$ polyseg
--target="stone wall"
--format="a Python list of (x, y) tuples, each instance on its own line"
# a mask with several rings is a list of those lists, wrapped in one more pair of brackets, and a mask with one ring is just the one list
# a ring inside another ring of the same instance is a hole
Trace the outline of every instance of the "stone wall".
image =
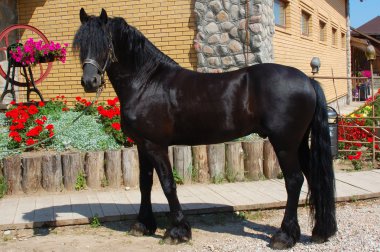
[(273, 61), (273, 54), (272, 39), (274, 32), (274, 23), (273, 0), (215, 0), (211, 1), (205, 0), (195, 0), (195, 10), (197, 21), (197, 32), (195, 40), (195, 50), (197, 51), (198, 65), (197, 71), (202, 72), (221, 72), (235, 70), (253, 64), (271, 62)]

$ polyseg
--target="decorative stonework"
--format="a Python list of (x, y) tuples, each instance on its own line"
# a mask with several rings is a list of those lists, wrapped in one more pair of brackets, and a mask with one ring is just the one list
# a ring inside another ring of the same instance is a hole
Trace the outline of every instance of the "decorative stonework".
[[(196, 0), (195, 5), (195, 11), (197, 19), (197, 33), (194, 46), (198, 57), (198, 66), (197, 70), (200, 72), (222, 72), (235, 70), (253, 64), (271, 62), (273, 61), (273, 56), (272, 39), (274, 32), (273, 0), (247, 0), (229, 0)], [(248, 11), (249, 15), (245, 15)]]

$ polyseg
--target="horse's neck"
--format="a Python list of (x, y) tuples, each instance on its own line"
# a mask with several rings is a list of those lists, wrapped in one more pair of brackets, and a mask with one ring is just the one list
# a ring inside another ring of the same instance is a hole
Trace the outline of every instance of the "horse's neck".
[(146, 58), (148, 62), (155, 61), (159, 63), (165, 63), (167, 64), (179, 66), (177, 62), (176, 62), (171, 58), (161, 51), (151, 42), (146, 38), (145, 44), (145, 46), (144, 50), (146, 54), (147, 52), (147, 57), (144, 58)]

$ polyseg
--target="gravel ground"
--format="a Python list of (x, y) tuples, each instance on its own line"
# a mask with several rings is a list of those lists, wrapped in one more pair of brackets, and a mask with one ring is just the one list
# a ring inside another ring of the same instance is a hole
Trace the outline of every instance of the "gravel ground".
[[(193, 240), (187, 244), (175, 245), (163, 244), (161, 239), (164, 233), (164, 219), (159, 219), (160, 228), (154, 237), (134, 237), (127, 234), (131, 222), (121, 222), (105, 223), (101, 227), (93, 228), (89, 225), (79, 226), (63, 227), (52, 229), (16, 230), (4, 232), (0, 235), (0, 251), (124, 251), (200, 251), (217, 252), (236, 251), (272, 251), (268, 246), (269, 238), (280, 227), (284, 209), (249, 212), (243, 212), (231, 214), (217, 214), (197, 216), (190, 216), (189, 219), (193, 226)], [(380, 199), (345, 203), (337, 206), (338, 232), (330, 241), (323, 244), (314, 244), (309, 242), (311, 233), (308, 211), (306, 208), (299, 208), (299, 220), (302, 234), (301, 241), (289, 251), (380, 251)]]

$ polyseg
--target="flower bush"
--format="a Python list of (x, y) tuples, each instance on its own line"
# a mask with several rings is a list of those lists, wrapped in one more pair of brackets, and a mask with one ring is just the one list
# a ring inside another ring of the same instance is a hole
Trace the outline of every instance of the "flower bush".
[[(121, 145), (128, 146), (133, 146), (133, 141), (124, 135), (121, 129), (120, 120), (120, 110), (118, 98), (108, 100), (106, 104), (102, 104), (98, 106), (90, 106), (91, 102), (84, 98), (77, 97), (74, 106), (71, 110), (68, 108), (65, 96), (57, 96), (49, 101), (36, 103), (29, 106), (12, 102), (10, 109), (5, 113), (8, 129), (8, 136), (9, 140), (7, 144), (7, 149), (13, 149), (25, 146), (29, 150), (43, 147), (61, 150), (74, 148), (91, 150), (100, 149), (114, 148)], [(61, 132), (58, 136), (43, 142), (43, 144), (34, 147), (33, 145), (47, 138), (52, 138), (56, 132)], [(77, 122), (69, 127), (76, 129), (61, 131), (73, 121)], [(76, 118), (85, 110), (85, 115), (78, 119)]]
[[(47, 138), (51, 138), (54, 134), (54, 126), (51, 124), (47, 124), (47, 118), (45, 115), (41, 114), (39, 109), (45, 105), (43, 102), (38, 103), (38, 105), (33, 105), (27, 106), (21, 103), (15, 106), (14, 101), (10, 110), (6, 112), (5, 116), (9, 119), (10, 124), (9, 131), (9, 136), (10, 140), (8, 143), (8, 148), (11, 149), (17, 148), (23, 146), (31, 146)], [(42, 143), (42, 146), (46, 146), (49, 141)]]
[(17, 43), (10, 47), (9, 53), (12, 58), (18, 63), (25, 65), (35, 64), (41, 62), (46, 61), (47, 58), (50, 58), (50, 61), (57, 60), (63, 63), (67, 62), (66, 61), (66, 57), (68, 44), (66, 43), (62, 45), (51, 40), (48, 44), (44, 44), (43, 40), (35, 41), (34, 42), (33, 38), (28, 38), (24, 45)]
[(89, 107), (91, 104), (91, 102), (84, 98), (78, 96), (76, 98), (76, 102), (74, 106), (74, 111), (80, 112), (86, 110), (85, 114), (90, 115), (96, 115), (103, 126), (104, 131), (109, 134), (113, 136), (118, 143), (127, 146), (132, 146), (134, 143), (134, 141), (123, 133), (121, 128), (120, 121), (120, 109), (119, 100), (116, 96), (114, 99), (108, 99), (106, 104), (98, 104), (95, 101), (96, 106)]
[[(354, 112), (346, 118), (338, 121), (338, 133), (339, 149), (352, 150), (347, 152), (347, 159), (352, 160), (355, 167), (359, 163), (356, 161), (365, 159), (364, 152), (372, 148), (373, 146), (373, 142), (376, 141), (376, 132), (371, 128), (367, 126), (373, 126), (373, 119), (367, 117), (372, 117), (372, 103), (376, 104), (375, 105), (375, 116), (380, 116), (380, 88), (377, 93), (372, 97), (368, 98), (365, 103), (361, 108)], [(375, 144), (375, 149), (380, 150), (379, 144)]]
[(116, 97), (112, 99), (107, 100), (107, 104), (101, 104), (96, 107), (94, 106), (88, 108), (91, 104), (91, 102), (84, 98), (77, 96), (76, 101), (74, 108), (75, 111), (82, 111), (86, 110), (85, 114), (92, 115), (96, 114), (99, 116), (98, 118), (102, 125), (105, 132), (113, 136), (118, 143), (127, 146), (131, 146), (135, 143), (130, 137), (125, 136), (121, 129), (120, 120), (120, 110), (119, 99)]

